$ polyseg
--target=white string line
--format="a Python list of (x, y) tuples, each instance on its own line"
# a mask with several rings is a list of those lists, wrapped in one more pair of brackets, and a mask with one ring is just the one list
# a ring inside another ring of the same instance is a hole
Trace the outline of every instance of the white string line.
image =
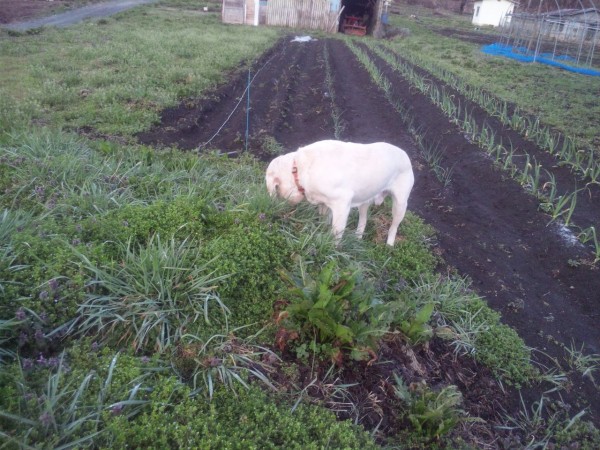
[(256, 77), (263, 69), (277, 54), (275, 52), (255, 74), (252, 78), (250, 82), (248, 83), (246, 88), (240, 97), (239, 101), (224, 122), (211, 138), (206, 142), (198, 146), (196, 150), (199, 150), (207, 145), (216, 137), (231, 118), (237, 109), (244, 98), (246, 93), (250, 87), (250, 86)]

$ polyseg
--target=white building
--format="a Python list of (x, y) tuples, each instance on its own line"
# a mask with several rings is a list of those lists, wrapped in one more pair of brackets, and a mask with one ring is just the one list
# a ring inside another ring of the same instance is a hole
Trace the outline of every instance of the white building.
[(500, 25), (505, 17), (513, 13), (515, 6), (519, 3), (515, 0), (479, 0), (474, 2), (474, 11), (472, 23), (479, 26), (484, 25), (490, 25), (496, 27)]

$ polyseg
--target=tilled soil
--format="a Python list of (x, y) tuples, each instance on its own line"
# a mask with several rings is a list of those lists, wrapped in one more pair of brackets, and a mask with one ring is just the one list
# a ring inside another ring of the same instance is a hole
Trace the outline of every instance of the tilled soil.
[[(332, 96), (344, 122), (340, 136), (342, 140), (360, 142), (386, 141), (404, 149), (412, 157), (416, 180), (408, 207), (438, 230), (438, 249), (448, 267), (471, 279), (475, 290), (495, 309), (502, 313), (504, 322), (515, 328), (529, 346), (541, 350), (533, 353), (536, 359), (546, 364), (557, 360), (565, 371), (571, 370), (565, 363), (565, 347), (583, 348), (585, 353), (600, 353), (600, 329), (597, 325), (600, 296), (600, 274), (589, 249), (571, 240), (569, 234), (556, 224), (549, 225), (550, 217), (539, 210), (539, 202), (494, 165), (490, 158), (474, 144), (436, 107), (374, 55), (370, 56), (394, 86), (394, 94), (409, 107), (417, 125), (422, 125), (430, 138), (438, 140), (445, 149), (443, 165), (453, 168), (450, 186), (444, 187), (425, 163), (399, 116), (344, 43), (332, 38), (303, 43), (291, 42), (291, 37), (285, 37), (254, 64), (250, 71), (240, 71), (225, 85), (201, 99), (190, 99), (177, 107), (166, 110), (155, 128), (138, 136), (141, 143), (157, 146), (175, 146), (185, 150), (204, 151), (212, 148), (235, 155), (247, 149), (266, 161), (273, 157), (265, 143), (265, 136), (271, 136), (289, 152), (316, 140), (333, 138), (335, 131), (332, 116)], [(573, 387), (561, 393), (563, 401), (572, 408), (572, 415), (588, 406), (596, 423), (600, 415), (600, 397), (595, 385), (571, 372)], [(478, 107), (472, 111), (479, 123), (486, 121), (508, 139), (519, 140), (519, 148), (552, 166), (557, 163), (532, 143), (519, 137)], [(600, 193), (593, 185), (581, 201), (588, 203), (578, 213), (583, 226), (598, 224)], [(545, 386), (524, 389), (522, 393), (527, 401), (539, 400)], [(333, 90), (327, 89), (324, 50), (326, 46), (333, 79)], [(566, 189), (576, 182), (565, 168), (557, 181)], [(509, 392), (506, 396), (507, 408), (519, 408), (518, 394)], [(247, 109), (249, 78), (250, 84), (250, 110)], [(455, 94), (462, 104), (468, 103), (459, 93)]]

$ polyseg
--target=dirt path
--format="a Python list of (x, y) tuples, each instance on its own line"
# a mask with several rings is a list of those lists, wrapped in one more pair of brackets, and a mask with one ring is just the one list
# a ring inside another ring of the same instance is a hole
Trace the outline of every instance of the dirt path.
[[(444, 187), (427, 167), (399, 117), (343, 42), (330, 39), (302, 44), (292, 43), (287, 37), (258, 61), (251, 72), (256, 76), (251, 86), (251, 115), (246, 115), (245, 102), (247, 73), (242, 73), (206, 100), (165, 111), (160, 126), (139, 136), (141, 142), (154, 145), (176, 145), (183, 149), (194, 149), (213, 138), (208, 146), (238, 153), (245, 148), (246, 123), (249, 123), (249, 148), (265, 161), (273, 157), (262, 149), (261, 137), (272, 136), (289, 150), (320, 139), (333, 137), (330, 96), (325, 85), (323, 47), (327, 46), (333, 76), (336, 103), (346, 123), (341, 139), (360, 142), (386, 141), (404, 148), (415, 162), (417, 180), (408, 206), (439, 231), (439, 250), (447, 264), (472, 279), (474, 289), (502, 314), (505, 322), (516, 328), (529, 346), (539, 349), (562, 363), (564, 371), (565, 348), (573, 344), (587, 353), (600, 353), (600, 329), (597, 325), (600, 299), (600, 272), (592, 265), (572, 263), (591, 259), (589, 250), (577, 244), (569, 243), (554, 225), (548, 226), (549, 217), (539, 211), (537, 200), (525, 193), (520, 185), (495, 168), (486, 154), (469, 141), (439, 110), (376, 57), (371, 56), (393, 84), (395, 94), (410, 106), (417, 123), (425, 125), (430, 135), (438, 138), (445, 148), (444, 162), (453, 169), (450, 187)], [(600, 402), (597, 390), (592, 384), (572, 374), (576, 384), (562, 396), (572, 405), (574, 413), (589, 404), (597, 421), (600, 416)], [(530, 401), (538, 400), (542, 390), (537, 388), (524, 392)], [(536, 358), (547, 363), (549, 359), (536, 352)], [(223, 125), (218, 135), (213, 134)]]
[(14, 22), (9, 24), (3, 25), (4, 28), (16, 31), (25, 31), (46, 26), (65, 27), (82, 21), (89, 18), (106, 17), (142, 4), (155, 2), (157, 0), (114, 0), (114, 1), (99, 3), (75, 9), (62, 13), (25, 21)]

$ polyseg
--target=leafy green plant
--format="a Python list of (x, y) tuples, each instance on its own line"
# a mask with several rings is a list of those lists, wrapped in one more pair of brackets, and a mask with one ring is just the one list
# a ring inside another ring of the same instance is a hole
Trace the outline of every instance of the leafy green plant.
[(528, 440), (527, 444), (528, 448), (543, 448), (547, 446), (551, 438), (553, 428), (556, 424), (557, 418), (556, 414), (551, 415), (547, 421), (544, 416), (546, 399), (543, 395), (540, 401), (533, 403), (529, 410), (521, 396), (521, 403), (522, 407), (516, 416), (507, 416), (507, 421), (510, 425), (498, 427), (502, 429), (518, 430), (522, 431)]
[[(388, 300), (394, 300), (396, 293), (395, 287), (417, 282), (424, 273), (431, 273), (437, 264), (437, 260), (430, 250), (431, 246), (435, 239), (435, 230), (421, 219), (409, 211), (399, 228), (400, 239), (393, 248), (388, 247), (384, 249), (378, 248), (369, 248), (367, 257), (375, 263), (379, 269), (377, 276), (381, 279), (378, 284), (385, 288), (385, 295)], [(381, 216), (375, 208), (372, 215), (374, 223), (378, 223)], [(371, 232), (368, 227), (367, 233)]]
[[(331, 261), (324, 266), (315, 281), (301, 267), (302, 277), (295, 281), (289, 274), (281, 273), (290, 288), (285, 294), (286, 306), (279, 314), (277, 320), (282, 326), (278, 333), (277, 342), (282, 350), (287, 346), (290, 340), (299, 340), (299, 345), (307, 341), (314, 341), (313, 350), (320, 348), (327, 351), (334, 361), (341, 363), (343, 359), (342, 350), (349, 350), (352, 359), (364, 359), (373, 354), (377, 344), (376, 338), (382, 335), (385, 329), (380, 329), (373, 313), (373, 297), (358, 284), (358, 272), (348, 272), (336, 273), (337, 265), (336, 261)], [(324, 347), (315, 347), (315, 343)]]
[(453, 385), (447, 386), (436, 392), (423, 383), (407, 386), (401, 376), (394, 374), (395, 382), (394, 390), (395, 396), (405, 404), (405, 414), (417, 433), (431, 440), (438, 439), (453, 429), (459, 421), (463, 419), (464, 411), (459, 408), (462, 403), (462, 396), (459, 390)]
[(231, 312), (230, 321), (233, 327), (255, 324), (254, 327), (246, 328), (244, 332), (255, 332), (271, 319), (273, 304), (278, 292), (283, 286), (282, 280), (273, 274), (289, 265), (291, 250), (286, 239), (279, 231), (277, 227), (265, 213), (254, 214), (224, 211), (218, 214), (208, 215), (206, 222), (206, 239), (199, 249), (201, 258), (206, 261), (214, 259), (215, 276), (227, 276), (227, 282), (220, 285), (218, 293), (221, 300)]
[(4, 247), (0, 247), (0, 294), (4, 294), (6, 290), (5, 287), (8, 285), (17, 283), (15, 279), (11, 275), (15, 272), (28, 268), (26, 265), (16, 263), (18, 257), (16, 256), (9, 245)]
[(41, 319), (35, 324), (41, 326), (44, 333), (72, 318), (78, 303), (83, 297), (83, 277), (77, 263), (73, 261), (72, 245), (84, 247), (84, 243), (79, 241), (73, 225), (59, 224), (49, 218), (42, 221), (37, 221), (22, 229), (16, 230), (11, 239), (13, 250), (11, 254), (12, 265), (0, 267), (6, 302), (0, 303), (0, 316), (7, 317), (13, 316), (16, 310), (23, 308), (31, 311)]
[(424, 276), (413, 285), (408, 287), (401, 292), (402, 298), (420, 308), (431, 303), (435, 305), (435, 315), (441, 327), (435, 332), (442, 337), (450, 340), (457, 353), (468, 354), (488, 367), (506, 382), (518, 386), (530, 382), (537, 373), (531, 362), (531, 351), (514, 330), (501, 322), (499, 313), (493, 310), (471, 290), (469, 280), (460, 278), (448, 278), (437, 276)]
[(292, 411), (292, 405), (283, 398), (267, 394), (254, 386), (236, 393), (222, 387), (216, 388), (212, 402), (193, 396), (191, 390), (172, 378), (159, 386), (149, 395), (150, 407), (132, 421), (120, 415), (113, 417), (107, 433), (103, 435), (102, 447), (109, 448), (182, 448), (186, 447), (201, 448), (281, 448), (298, 449), (339, 448), (359, 448), (367, 450), (378, 448), (372, 437), (361, 428), (348, 421), (339, 421), (332, 412), (318, 406), (301, 404)]
[(103, 433), (105, 420), (113, 415), (120, 415), (128, 419), (138, 414), (147, 402), (145, 397), (149, 379), (162, 369), (148, 365), (145, 369), (137, 358), (107, 353), (90, 358), (90, 353), (86, 352), (85, 358), (90, 360), (95, 369), (87, 371), (70, 365), (75, 361), (64, 353), (59, 356), (47, 359), (41, 356), (35, 361), (28, 359), (18, 361), (0, 374), (0, 430), (0, 436), (8, 443), (21, 448), (40, 447), (47, 448), (74, 448), (91, 444)]
[(477, 351), (477, 343), (478, 337), (484, 333), (488, 332), (490, 327), (486, 321), (478, 318), (478, 314), (484, 309), (480, 309), (474, 313), (467, 310), (461, 311), (454, 320), (451, 321), (451, 325), (452, 335), (451, 334), (452, 344), (457, 354), (467, 354), (474, 355)]
[(20, 210), (13, 211), (13, 210), (4, 209), (0, 216), (0, 248), (5, 248), (10, 246), (12, 237), (15, 232), (28, 224), (32, 220), (32, 216), (28, 212)]
[(7, 360), (15, 357), (16, 354), (8, 345), (9, 342), (14, 339), (15, 329), (17, 329), (20, 322), (19, 320), (13, 319), (6, 320), (0, 319), (0, 365), (4, 363)]
[(264, 136), (261, 143), (261, 150), (268, 155), (273, 157), (278, 156), (284, 153), (285, 149), (274, 137), (270, 136)]
[(164, 239), (174, 238), (181, 241), (188, 239), (199, 240), (203, 235), (206, 219), (210, 214), (217, 213), (216, 209), (208, 207), (203, 199), (180, 196), (167, 201), (160, 200), (149, 205), (127, 205), (110, 212), (100, 219), (94, 217), (84, 220), (80, 223), (81, 237), (84, 241), (104, 244), (104, 251), (109, 256), (117, 258), (119, 242), (131, 241), (131, 245), (145, 245), (153, 236), (158, 234)]
[(273, 363), (277, 362), (279, 358), (270, 350), (262, 346), (251, 343), (252, 338), (238, 339), (231, 333), (227, 335), (214, 335), (204, 341), (196, 336), (184, 335), (176, 349), (172, 359), (174, 367), (183, 379), (191, 381), (194, 393), (204, 392), (211, 400), (219, 383), (230, 389), (235, 390), (236, 385), (249, 389), (250, 379), (256, 380), (275, 391), (275, 387), (268, 376), (274, 372)]
[(10, 182), (5, 191), (6, 195), (1, 202), (13, 209), (15, 204), (32, 212), (47, 216), (53, 216), (60, 220), (68, 216), (81, 216), (95, 212), (109, 210), (119, 205), (135, 202), (128, 184), (128, 179), (131, 174), (125, 169), (115, 173), (120, 167), (120, 162), (103, 160), (102, 155), (97, 154), (77, 136), (63, 134), (50, 129), (27, 134), (16, 140), (14, 147), (7, 146), (0, 149), (1, 156), (11, 167)]
[(564, 418), (555, 429), (553, 439), (558, 446), (562, 446), (573, 445), (573, 443), (577, 443), (581, 449), (592, 450), (600, 447), (600, 430), (596, 427), (592, 421), (586, 421), (582, 420), (583, 414), (579, 413), (571, 418)]
[(87, 284), (86, 298), (79, 307), (76, 319), (63, 327), (71, 332), (82, 334), (95, 333), (101, 340), (115, 340), (132, 345), (136, 349), (155, 349), (161, 351), (173, 345), (185, 334), (193, 330), (197, 333), (212, 320), (219, 319), (209, 310), (213, 303), (221, 313), (222, 318), (226, 323), (229, 312), (216, 293), (218, 285), (227, 275), (214, 276), (210, 260), (202, 260), (196, 248), (186, 241), (176, 242), (173, 238), (164, 244), (159, 235), (154, 235), (146, 246), (136, 246), (131, 243), (120, 244), (123, 259), (120, 263), (100, 267), (93, 263), (82, 253), (76, 252), (91, 279)]
[(450, 184), (453, 171), (453, 167), (446, 168), (442, 165), (443, 157), (445, 150), (444, 148), (440, 148), (439, 143), (427, 145), (422, 138), (418, 143), (418, 144), (424, 159), (431, 168), (440, 182), (446, 187)]
[(559, 218), (563, 222), (565, 226), (569, 226), (573, 214), (577, 203), (577, 195), (579, 192), (579, 190), (573, 192), (562, 195), (557, 198), (550, 212), (551, 216), (551, 221), (557, 221)]
[[(244, 325), (269, 321), (277, 295), (286, 292), (276, 270), (287, 270), (298, 253), (316, 268), (335, 258), (339, 264), (327, 289), (333, 297), (343, 293), (337, 282), (357, 274), (352, 292), (340, 300), (349, 309), (328, 310), (303, 329), (305, 341), (291, 340), (296, 350), (331, 355), (340, 348), (361, 359), (373, 341), (393, 323), (418, 339), (428, 331), (428, 317), (444, 323), (456, 349), (490, 365), (498, 376), (517, 382), (528, 379), (529, 355), (521, 340), (501, 326), (499, 317), (461, 283), (441, 288), (420, 281), (438, 262), (428, 249), (434, 234), (416, 216), (407, 214), (395, 249), (384, 249), (349, 237), (349, 245), (336, 250), (329, 234), (301, 204), (296, 209), (270, 200), (263, 187), (264, 166), (247, 156), (235, 160), (211, 155), (181, 155), (179, 151), (122, 145), (122, 139), (155, 121), (160, 110), (219, 81), (227, 68), (239, 65), (239, 54), (250, 58), (277, 37), (274, 31), (225, 30), (215, 15), (201, 18), (202, 30), (216, 30), (195, 36), (187, 28), (198, 26), (198, 17), (163, 8), (107, 19), (102, 26), (40, 31), (45, 38), (25, 36), (0, 42), (0, 65), (20, 74), (8, 80), (9, 88), (0, 88), (0, 130), (42, 123), (105, 133), (110, 141), (91, 142), (58, 133), (1, 133), (0, 176), (1, 208), (8, 208), (7, 222), (19, 214), (14, 204), (33, 214), (19, 225), (0, 229), (5, 249), (1, 265), (0, 340), (8, 357), (0, 370), (0, 429), (7, 447), (202, 447), (371, 448), (373, 440), (346, 422), (337, 422), (329, 412), (263, 393), (252, 385), (256, 380), (268, 386), (272, 367), (281, 368), (276, 356), (258, 342), (228, 334), (227, 322)], [(504, 150), (491, 129), (477, 125), (462, 106), (420, 77), (415, 82), (436, 104), (465, 123), (472, 139), (493, 148), (511, 170), (520, 155)], [(61, 336), (60, 346), (70, 347), (69, 371), (56, 378), (57, 360), (33, 342), (58, 324), (77, 316), (80, 329), (99, 341), (84, 348), (73, 335)], [(422, 435), (433, 440), (452, 424), (436, 413), (440, 391), (415, 387), (415, 397), (423, 406), (412, 413)], [(325, 405), (359, 420), (362, 416), (343, 380), (329, 374), (314, 383)], [(393, 85), (379, 72), (371, 70), (391, 104), (421, 146), (428, 141), (410, 116), (409, 107), (393, 97)], [(146, 355), (155, 348), (191, 386), (185, 386), (164, 367), (149, 366), (147, 357), (113, 356), (124, 343)], [(206, 323), (204, 297), (191, 299), (194, 281), (184, 278), (203, 264), (210, 323)], [(328, 331), (327, 317), (340, 318), (340, 323), (354, 333), (349, 344), (342, 344), (348, 333), (326, 332), (329, 342), (321, 343), (320, 323)], [(553, 138), (538, 124), (522, 119), (523, 126), (554, 148)], [(564, 144), (572, 163), (588, 168), (591, 152), (578, 152)], [(157, 37), (131, 40), (132, 26), (141, 23)], [(386, 225), (378, 210), (366, 233), (371, 237)], [(527, 183), (537, 185), (539, 166), (526, 164)], [(156, 75), (150, 70), (137, 77), (129, 76), (149, 61), (161, 68)], [(561, 443), (577, 442), (576, 424), (566, 428)], [(343, 132), (342, 111), (332, 111), (336, 136)], [(374, 277), (381, 304), (370, 294), (364, 277)], [(191, 0), (168, 0), (162, 3), (198, 8)], [(143, 58), (149, 51), (130, 42), (149, 43), (153, 58)], [(140, 363), (160, 379), (137, 371)], [(465, 64), (481, 67), (469, 54)], [(21, 332), (31, 342), (18, 345)], [(299, 366), (296, 377), (304, 376), (306, 367)], [(360, 272), (343, 270), (339, 267), (360, 267)], [(253, 327), (233, 330), (241, 336)], [(9, 361), (16, 353), (22, 365)], [(86, 258), (73, 258), (73, 248)], [(588, 438), (598, 431), (586, 427)], [(209, 393), (210, 402), (196, 392)], [(511, 114), (504, 102), (502, 115)], [(407, 66), (412, 78), (419, 72)], [(186, 252), (172, 251), (186, 244)], [(585, 235), (596, 238), (591, 228)], [(449, 181), (450, 173), (439, 172)]]
[(326, 44), (323, 48), (323, 56), (325, 67), (325, 88), (331, 103), (331, 111), (334, 129), (334, 137), (341, 141), (342, 135), (348, 123), (342, 118), (343, 113), (339, 108), (336, 102), (336, 96), (334, 86), (334, 77), (331, 66), (328, 48)]
[(521, 408), (517, 414), (506, 416), (506, 424), (498, 428), (520, 432), (521, 437), (521, 443), (526, 449), (547, 448), (554, 444), (561, 446), (576, 443), (580, 448), (593, 450), (600, 444), (600, 431), (590, 422), (585, 422), (581, 420), (587, 411), (583, 410), (572, 417), (568, 416), (563, 410), (557, 410), (547, 397), (542, 395), (539, 401), (535, 401), (531, 405), (527, 405), (521, 396)]
[(488, 329), (477, 337), (475, 358), (491, 368), (493, 372), (502, 377), (505, 381), (518, 387), (529, 382), (535, 374), (535, 369), (531, 364), (531, 349), (526, 346), (515, 330), (506, 325), (499, 322), (497, 314), (490, 309), (480, 312), (480, 320), (486, 320), (490, 325)]
[(594, 373), (600, 370), (600, 355), (594, 354), (585, 355), (583, 351), (583, 345), (578, 349), (574, 347), (576, 346), (572, 343), (570, 347), (564, 347), (569, 355), (568, 360), (570, 366), (577, 370), (584, 377), (586, 377), (596, 384)]
[(399, 328), (410, 344), (415, 345), (420, 344), (427, 341), (433, 337), (433, 332), (432, 327), (427, 323), (430, 321), (434, 308), (434, 303), (429, 303), (424, 306), (412, 317), (401, 322)]
[(594, 263), (600, 261), (600, 240), (597, 235), (595, 226), (592, 226), (583, 230), (579, 233), (578, 238), (581, 242), (586, 243), (591, 242), (593, 251), (594, 251), (595, 257)]

